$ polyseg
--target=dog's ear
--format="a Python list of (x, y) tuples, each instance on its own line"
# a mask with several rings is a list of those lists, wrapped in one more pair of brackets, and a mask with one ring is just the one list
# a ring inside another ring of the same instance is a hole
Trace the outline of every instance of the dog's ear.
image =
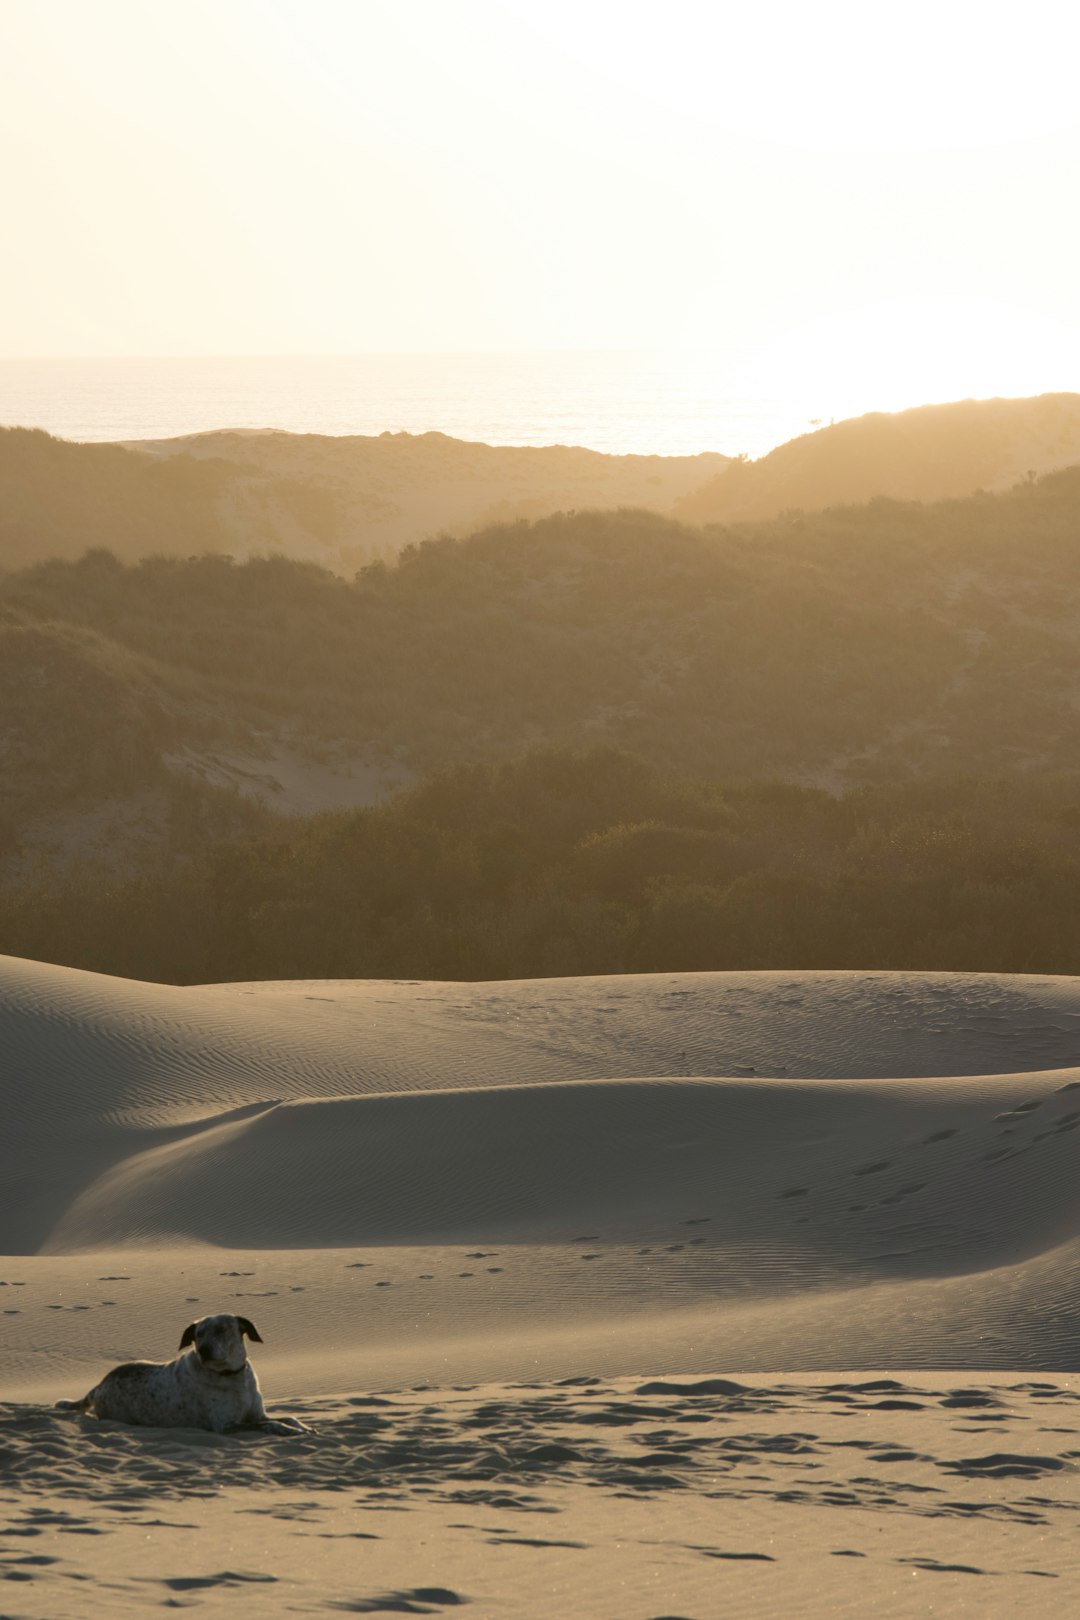
[(237, 1323), (242, 1335), (246, 1335), (250, 1339), (256, 1342), (262, 1343), (263, 1341), (259, 1333), (254, 1325), (249, 1319), (242, 1317), (236, 1317)]
[(179, 1348), (182, 1350), (194, 1342), (196, 1329), (196, 1323), (192, 1322), (185, 1329), (181, 1338)]

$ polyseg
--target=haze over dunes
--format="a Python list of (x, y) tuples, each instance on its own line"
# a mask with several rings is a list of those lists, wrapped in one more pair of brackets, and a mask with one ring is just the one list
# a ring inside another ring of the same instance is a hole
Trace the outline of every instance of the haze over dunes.
[(129, 561), (151, 554), (227, 553), (238, 558), (275, 552), (347, 573), (437, 532), (460, 532), (495, 521), (571, 508), (605, 508), (623, 505), (664, 510), (726, 462), (726, 456), (614, 456), (575, 447), (513, 448), (454, 440), (441, 433), (330, 437), (266, 431), (215, 431), (177, 439), (116, 444), (73, 444), (35, 429), (0, 429), (0, 566), (20, 566), (102, 545)]
[(0, 429), (0, 566), (12, 568), (101, 546), (129, 561), (151, 554), (227, 553), (237, 558), (276, 553), (346, 573), (438, 533), (464, 534), (496, 522), (566, 511), (630, 506), (672, 515), (690, 524), (768, 519), (791, 509), (810, 511), (883, 497), (924, 502), (1007, 488), (1023, 479), (1080, 462), (1080, 394), (1054, 394), (1029, 399), (968, 401), (854, 418), (797, 438), (753, 462), (729, 453), (688, 456), (613, 456), (574, 447), (518, 448), (463, 442), (439, 433), (333, 437), (272, 431), (220, 431), (132, 444), (73, 444), (30, 429)]
[(755, 461), (734, 460), (711, 480), (675, 502), (674, 515), (688, 523), (726, 523), (771, 518), (789, 509), (813, 510), (868, 501), (878, 496), (934, 502), (979, 490), (1002, 491), (1026, 478), (1080, 462), (1080, 395), (1065, 392), (1028, 399), (991, 399), (923, 406), (891, 414), (876, 412), (833, 424), (782, 445)]
[(763, 524), (695, 530), (643, 511), (568, 514), (425, 544), (348, 582), (313, 566), (277, 559), (151, 558), (129, 567), (100, 552), (0, 577), (0, 656), (5, 672), (0, 725), (6, 761), (2, 810), (18, 838), (44, 816), (164, 787), (174, 797), (179, 776), (244, 788), (292, 810), (366, 802), (406, 775), (465, 761), (499, 760), (531, 746), (617, 746), (673, 770), (723, 778), (777, 777), (831, 787), (948, 772), (995, 774), (1021, 766), (1068, 774), (1076, 770), (1080, 678), (1073, 624), (1080, 607), (1080, 564), (1074, 540), (1080, 513), (1080, 470), (1064, 471), (1004, 493), (929, 504), (883, 501)]

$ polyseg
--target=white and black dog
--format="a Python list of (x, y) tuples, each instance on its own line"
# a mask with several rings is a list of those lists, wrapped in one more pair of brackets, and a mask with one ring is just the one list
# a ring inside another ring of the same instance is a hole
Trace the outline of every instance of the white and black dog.
[(81, 1401), (57, 1401), (57, 1409), (90, 1413), (100, 1418), (142, 1425), (207, 1429), (220, 1433), (239, 1428), (257, 1428), (281, 1435), (312, 1432), (296, 1418), (271, 1419), (266, 1415), (257, 1377), (246, 1353), (245, 1337), (259, 1343), (263, 1340), (252, 1322), (243, 1317), (219, 1313), (189, 1324), (180, 1339), (180, 1351), (192, 1348), (169, 1363), (133, 1362), (114, 1367)]

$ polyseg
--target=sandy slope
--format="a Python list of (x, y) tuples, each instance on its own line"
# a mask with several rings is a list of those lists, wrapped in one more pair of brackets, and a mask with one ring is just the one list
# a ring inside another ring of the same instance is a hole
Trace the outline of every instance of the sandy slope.
[[(770, 1613), (1009, 1614), (1080, 1597), (1074, 1538), (1079, 1393), (1063, 1374), (1080, 1358), (1080, 989), (1068, 979), (872, 973), (666, 975), (496, 984), (345, 983), (163, 988), (6, 958), (0, 967), (3, 1130), (0, 1153), (0, 1398), (0, 1452), (7, 1470), (4, 1613), (53, 1616), (178, 1603), (206, 1612), (446, 1612), (468, 1601), (478, 1614), (658, 1617)], [(268, 1401), (308, 1415), (321, 1433), (303, 1442), (136, 1432), (47, 1411), (123, 1358), (172, 1356), (186, 1321), (219, 1308), (252, 1316), (264, 1336), (257, 1360)], [(878, 1387), (879, 1368), (924, 1369)]]

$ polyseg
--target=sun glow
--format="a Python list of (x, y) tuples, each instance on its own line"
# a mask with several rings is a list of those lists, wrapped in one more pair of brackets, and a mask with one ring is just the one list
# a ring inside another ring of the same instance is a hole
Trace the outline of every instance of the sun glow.
[(992, 300), (975, 297), (926, 296), (879, 301), (833, 314), (784, 330), (743, 359), (736, 372), (747, 393), (819, 400), (820, 410), (838, 418), (874, 409), (891, 410), (967, 397), (1020, 396), (1074, 389), (1080, 376), (1080, 331), (1037, 313)]
[(0, 136), (19, 159), (8, 165), (0, 327), (0, 355), (191, 355), (636, 349), (715, 351), (757, 391), (859, 400), (860, 406), (1080, 385), (1080, 296), (1073, 203), (1080, 139), (1071, 75), (1080, 43), (1080, 17), (1035, 0), (1020, 25), (1000, 7), (912, 0), (902, 17), (847, 0), (716, 8), (675, 0), (661, 11), (642, 0), (460, 0), (228, 0), (188, 0), (182, 12), (153, 0), (9, 0), (0, 13)]

